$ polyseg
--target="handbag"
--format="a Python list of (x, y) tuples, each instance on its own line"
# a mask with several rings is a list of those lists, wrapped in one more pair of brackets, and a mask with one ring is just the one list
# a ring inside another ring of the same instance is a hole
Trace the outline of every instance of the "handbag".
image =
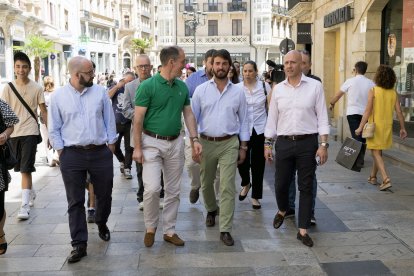
[(17, 163), (17, 158), (16, 160), (15, 156), (12, 151), (8, 140), (4, 145), (1, 146), (2, 154), (2, 155), (4, 159), (4, 164), (8, 171), (14, 168)]
[(352, 138), (347, 137), (341, 147), (336, 157), (336, 162), (342, 166), (348, 169), (355, 171), (360, 172), (362, 167), (363, 167), (366, 148), (366, 144), (356, 140)]
[(42, 137), (40, 133), (40, 125), (38, 122), (37, 117), (31, 109), (18, 92), (14, 85), (13, 86), (12, 82), (10, 82), (8, 83), (11, 89), (12, 89), (16, 96), (20, 101), (26, 109), (31, 115), (34, 119), (38, 125), (39, 133), (37, 136), (37, 144), (41, 143), (42, 141)]
[[(361, 136), (363, 137), (361, 138), (372, 138), (374, 136), (375, 130), (374, 113), (374, 104), (373, 102), (372, 118), (372, 122), (368, 122), (364, 125)], [(375, 87), (374, 90), (375, 92)]]

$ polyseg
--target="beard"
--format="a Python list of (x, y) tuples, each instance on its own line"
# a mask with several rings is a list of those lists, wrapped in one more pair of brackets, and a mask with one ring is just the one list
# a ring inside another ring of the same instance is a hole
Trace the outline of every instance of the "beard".
[(213, 73), (214, 77), (221, 80), (226, 79), (229, 71), (228, 69), (227, 71), (223, 70), (215, 71), (213, 68), (211, 71)]
[(79, 84), (85, 87), (89, 87), (93, 86), (93, 78), (89, 79), (89, 81), (86, 81), (84, 77), (81, 75), (79, 80)]

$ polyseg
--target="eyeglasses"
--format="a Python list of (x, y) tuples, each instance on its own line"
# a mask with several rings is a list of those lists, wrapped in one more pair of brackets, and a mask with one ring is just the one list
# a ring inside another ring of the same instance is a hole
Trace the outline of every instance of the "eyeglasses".
[(90, 76), (95, 74), (95, 70), (94, 69), (88, 72), (78, 72), (81, 73), (85, 74), (90, 75)]
[(145, 65), (137, 65), (136, 67), (142, 70), (146, 69), (150, 69), (151, 67), (151, 65), (147, 64)]

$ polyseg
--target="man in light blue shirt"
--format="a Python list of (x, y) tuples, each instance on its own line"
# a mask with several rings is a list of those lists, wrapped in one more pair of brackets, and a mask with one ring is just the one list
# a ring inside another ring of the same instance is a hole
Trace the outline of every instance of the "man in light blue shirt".
[(185, 82), (189, 90), (189, 94), (190, 98), (192, 97), (196, 88), (201, 84), (207, 81), (213, 77), (212, 72), (212, 66), (211, 62), (213, 53), (217, 50), (214, 49), (210, 49), (205, 53), (204, 60), (205, 67), (204, 70), (199, 70), (192, 74), (187, 78)]
[(227, 75), (232, 64), (230, 54), (226, 49), (216, 51), (213, 55), (213, 70), (214, 78), (198, 86), (193, 94), (192, 103), (192, 109), (198, 124), (201, 141), (204, 150), (201, 160), (201, 188), (207, 213), (206, 226), (211, 227), (215, 225), (215, 219), (218, 209), (213, 184), (218, 164), (220, 168), (220, 210), (219, 214), (220, 238), (226, 246), (232, 246), (234, 241), (230, 234), (232, 227), (235, 205), (235, 176), (238, 163), (243, 163), (246, 156), (247, 142), (250, 138), (247, 113), (247, 103), (243, 90), (229, 81)]
[(95, 73), (92, 63), (86, 58), (79, 56), (71, 59), (68, 65), (69, 72), (71, 77), (69, 83), (52, 94), (49, 110), (49, 139), (54, 149), (58, 151), (60, 159), (60, 167), (67, 195), (68, 205), (69, 224), (73, 249), (68, 259), (69, 263), (79, 262), (86, 254), (88, 235), (84, 203), (85, 199), (85, 186), (87, 172), (89, 172), (94, 188), (96, 199), (96, 213), (95, 222), (98, 226), (99, 236), (104, 241), (110, 241), (110, 233), (106, 224), (111, 211), (113, 179), (113, 154), (117, 138), (116, 133), (115, 119), (110, 100), (104, 87), (92, 84)]

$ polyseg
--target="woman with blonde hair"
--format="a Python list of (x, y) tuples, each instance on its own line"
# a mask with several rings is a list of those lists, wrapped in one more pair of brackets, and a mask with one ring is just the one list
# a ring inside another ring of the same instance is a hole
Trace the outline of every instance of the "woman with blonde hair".
[(395, 73), (391, 67), (384, 65), (380, 65), (377, 70), (374, 79), (376, 86), (369, 91), (368, 98), (368, 102), (363, 116), (358, 129), (355, 130), (356, 135), (360, 135), (367, 121), (375, 123), (375, 129), (373, 137), (366, 139), (367, 149), (370, 149), (373, 157), (373, 166), (369, 177), (368, 182), (374, 185), (380, 184), (377, 181), (377, 173), (380, 172), (383, 181), (379, 188), (382, 192), (392, 186), (391, 181), (386, 171), (382, 155), (382, 150), (390, 148), (392, 144), (392, 135), (393, 113), (395, 109), (400, 125), (400, 136), (403, 140), (408, 136), (405, 128), (404, 121), (397, 93), (394, 88), (396, 81), (396, 77)]
[[(45, 123), (41, 120), (40, 130), (42, 137), (42, 142), (44, 146), (46, 154), (46, 161), (48, 165), (52, 167), (57, 165), (59, 161), (59, 159), (58, 155), (56, 151), (54, 151), (49, 142), (49, 139), (47, 127)], [(50, 103), (50, 99), (51, 95), (55, 89), (54, 79), (50, 76), (46, 76), (43, 80), (44, 92), (45, 103), (46, 107), (48, 107)], [(42, 116), (39, 117), (42, 118)]]

